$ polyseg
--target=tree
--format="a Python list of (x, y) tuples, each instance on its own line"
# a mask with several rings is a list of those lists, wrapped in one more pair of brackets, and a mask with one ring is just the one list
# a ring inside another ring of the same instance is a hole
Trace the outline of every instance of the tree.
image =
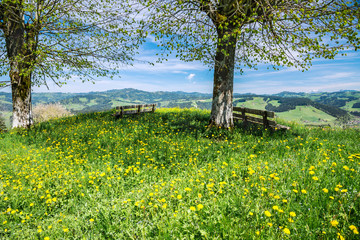
[(47, 84), (46, 80), (51, 79), (57, 84), (61, 85), (74, 76), (84, 80), (97, 76), (116, 73), (115, 69), (120, 64), (130, 64), (136, 48), (142, 41), (140, 34), (135, 34), (132, 27), (134, 13), (129, 12), (130, 7), (126, 5), (126, 1), (92, 0), (0, 0), (0, 76), (9, 74), (10, 81), (3, 81), (0, 85), (11, 86), (13, 107), (13, 122), (12, 127), (28, 127), (32, 124), (31, 107), (31, 87), (35, 85)]
[(159, 45), (162, 49), (160, 60), (166, 59), (171, 52), (175, 52), (177, 57), (185, 61), (200, 60), (214, 69), (214, 76), (213, 97), (210, 124), (215, 126), (228, 128), (233, 126), (232, 110), (234, 69), (239, 69), (241, 73), (245, 67), (256, 68), (257, 62), (266, 62), (272, 64), (273, 68), (278, 69), (278, 66), (296, 67), (300, 69), (307, 69), (311, 64), (311, 60), (317, 57), (332, 58), (341, 51), (351, 46), (359, 47), (359, 39), (357, 33), (360, 27), (358, 23), (359, 10), (357, 1), (327, 0), (142, 0), (138, 3), (147, 10), (143, 11), (145, 18), (144, 27), (159, 41)]

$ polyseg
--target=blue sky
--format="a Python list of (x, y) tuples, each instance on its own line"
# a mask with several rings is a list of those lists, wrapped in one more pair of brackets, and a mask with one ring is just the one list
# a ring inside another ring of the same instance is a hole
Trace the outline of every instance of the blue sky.
[[(244, 69), (244, 75), (235, 74), (234, 85), (234, 93), (241, 93), (271, 94), (284, 91), (301, 92), (309, 92), (324, 91), (331, 92), (342, 90), (360, 90), (360, 53), (353, 51), (347, 51), (348, 56), (339, 56), (334, 60), (327, 60), (317, 59), (313, 61), (313, 65), (308, 71), (302, 72), (296, 69), (288, 68), (284, 68), (279, 71), (271, 70), (267, 69), (268, 65), (260, 64), (258, 70), (254, 70)], [(95, 83), (89, 82), (82, 83), (76, 76), (65, 85), (60, 88), (49, 81), (50, 91), (44, 86), (32, 88), (34, 92), (79, 92), (104, 91), (113, 89), (134, 88), (147, 91), (178, 91), (211, 93), (213, 85), (213, 71), (209, 71), (208, 67), (199, 62), (184, 62), (175, 58), (171, 58), (166, 62), (154, 66), (144, 63), (134, 63), (134, 66), (126, 66), (120, 69), (120, 76), (116, 76), (112, 79), (101, 78), (95, 80)], [(137, 58), (143, 60), (155, 60), (155, 45), (150, 43), (143, 45)], [(10, 88), (0, 90), (10, 92)]]

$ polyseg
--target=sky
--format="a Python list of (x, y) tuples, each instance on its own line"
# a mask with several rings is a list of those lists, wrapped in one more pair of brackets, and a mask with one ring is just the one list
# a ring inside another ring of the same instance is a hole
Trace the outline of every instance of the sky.
[[(234, 83), (234, 93), (276, 94), (283, 91), (300, 92), (332, 92), (342, 90), (360, 90), (360, 52), (348, 51), (346, 56), (339, 56), (332, 60), (315, 59), (310, 70), (303, 72), (293, 68), (283, 68), (278, 71), (266, 68), (270, 65), (260, 64), (258, 70), (253, 70), (245, 69), (242, 75), (237, 71), (235, 72)], [(112, 79), (107, 78), (95, 79), (95, 81), (82, 83), (76, 76), (67, 82), (67, 84), (59, 87), (49, 81), (49, 91), (45, 86), (37, 87), (33, 87), (33, 92), (70, 92), (75, 93), (97, 91), (103, 91), (115, 89), (132, 88), (148, 91), (177, 91), (192, 92), (211, 93), (213, 86), (213, 71), (210, 70), (200, 62), (184, 62), (174, 57), (170, 57), (167, 62), (156, 64), (153, 66), (146, 63), (135, 62), (133, 66), (125, 66), (120, 69), (120, 73)], [(148, 43), (141, 47), (140, 54), (136, 59), (155, 61), (156, 45), (150, 38)], [(0, 90), (10, 92), (10, 88)], [(3, 80), (9, 77), (2, 77)]]

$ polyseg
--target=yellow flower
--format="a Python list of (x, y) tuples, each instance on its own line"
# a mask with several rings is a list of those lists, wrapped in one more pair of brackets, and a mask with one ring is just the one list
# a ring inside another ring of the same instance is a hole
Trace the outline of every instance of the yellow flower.
[(295, 217), (296, 215), (296, 213), (295, 212), (291, 212), (289, 213), (291, 217)]
[(333, 220), (330, 222), (332, 226), (336, 227), (339, 223), (337, 220)]
[(191, 206), (190, 209), (192, 211), (196, 211), (196, 208), (193, 206)]
[(352, 225), (349, 226), (350, 230), (352, 230), (354, 234), (359, 234), (358, 230), (357, 230), (356, 226)]
[(66, 232), (64, 233), (69, 232), (69, 229), (67, 228), (63, 228), (63, 231)]
[(271, 223), (266, 224), (271, 227), (274, 225)]
[(346, 240), (345, 239), (340, 233), (337, 233), (338, 239), (342, 240)]
[(321, 190), (325, 193), (328, 193), (328, 189), (324, 188)]
[(318, 177), (315, 176), (311, 178), (314, 180), (315, 181), (319, 180)]
[(45, 237), (44, 240), (50, 240), (50, 238), (49, 237)]
[(205, 207), (201, 204), (198, 204), (197, 207), (198, 210), (200, 210), (204, 208)]
[(189, 192), (193, 190), (192, 189), (187, 187), (186, 189), (185, 187), (185, 191)]
[(177, 199), (180, 199), (178, 200), (182, 199), (182, 196), (181, 195), (177, 195)]
[(94, 219), (92, 218), (88, 221), (93, 222), (94, 222)]
[(304, 194), (305, 194), (308, 192), (304, 189), (300, 191)]
[(314, 171), (310, 171), (309, 173), (310, 175), (314, 175), (316, 173)]
[(272, 216), (270, 212), (269, 211), (265, 211), (264, 213), (267, 217), (271, 217)]
[(256, 235), (260, 235), (260, 231), (256, 231)]
[(284, 228), (283, 231), (284, 233), (290, 235), (290, 230), (288, 228)]
[(291, 218), (288, 218), (288, 220), (291, 224), (292, 223), (295, 221)]
[(279, 207), (275, 205), (276, 206), (273, 206), (274, 211), (275, 210), (279, 210)]
[(252, 216), (253, 216), (253, 212), (249, 212), (249, 215)]

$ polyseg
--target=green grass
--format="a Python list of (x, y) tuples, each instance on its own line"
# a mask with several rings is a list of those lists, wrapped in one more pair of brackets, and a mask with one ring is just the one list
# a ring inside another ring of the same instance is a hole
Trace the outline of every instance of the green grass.
[(209, 111), (169, 109), (159, 109), (154, 113), (114, 120), (111, 112), (84, 114), (42, 123), (29, 130), (13, 130), (0, 136), (0, 239), (318, 239), (335, 239), (340, 235), (348, 239), (357, 239), (360, 225), (360, 160), (359, 129), (310, 129), (291, 123), (292, 130), (284, 132), (273, 132), (252, 126), (249, 130), (238, 127), (229, 132), (222, 129), (207, 129)]
[(241, 102), (237, 104), (237, 106), (242, 107), (252, 108), (254, 109), (265, 110), (265, 107), (267, 104), (262, 97), (254, 97), (254, 99), (252, 100), (248, 100), (245, 102)]
[(276, 113), (276, 116), (287, 121), (292, 121), (301, 123), (306, 124), (312, 124), (316, 123), (327, 124), (333, 123), (336, 119), (336, 118), (321, 111), (311, 106), (297, 106), (296, 109), (285, 112), (282, 112)]
[(81, 104), (77, 104), (71, 103), (72, 104), (67, 104), (65, 105), (66, 109), (77, 111), (82, 110), (86, 105)]
[(272, 105), (277, 107), (281, 105), (281, 102), (280, 104), (278, 100), (272, 100), (267, 103), (271, 104), (272, 104)]
[(88, 98), (84, 97), (81, 97), (80, 96), (79, 101), (83, 103), (87, 103), (88, 102)]
[(353, 108), (353, 104), (359, 102), (359, 100), (355, 100), (347, 102), (345, 106), (341, 107), (343, 109), (349, 111), (360, 111), (360, 109), (358, 108)]
[(92, 106), (97, 104), (96, 99), (91, 99), (87, 105), (88, 106)]

